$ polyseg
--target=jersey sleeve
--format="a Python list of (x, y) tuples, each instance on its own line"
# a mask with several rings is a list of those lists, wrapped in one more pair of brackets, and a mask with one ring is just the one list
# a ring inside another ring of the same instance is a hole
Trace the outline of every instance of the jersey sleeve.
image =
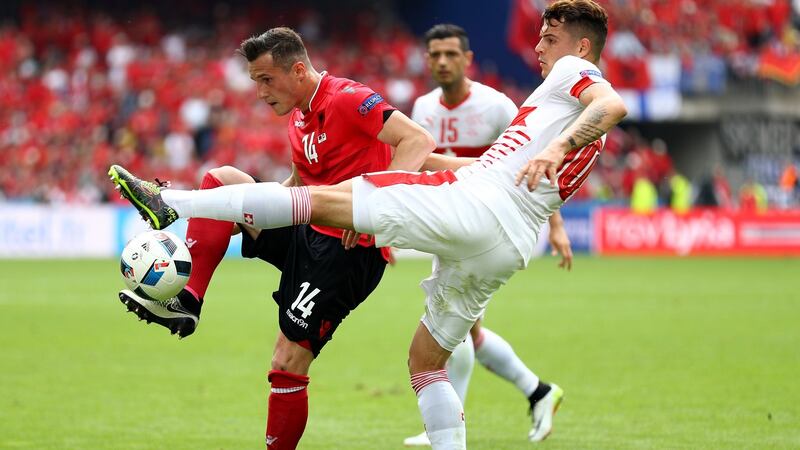
[(495, 105), (495, 109), (494, 116), (496, 121), (495, 123), (498, 136), (509, 126), (518, 113), (518, 109), (512, 100), (501, 93), (500, 99)]
[(421, 96), (415, 100), (413, 105), (410, 118), (413, 121), (419, 124), (421, 124), (423, 120), (423, 108), (421, 104)]
[(604, 78), (602, 74), (596, 66), (590, 62), (578, 57), (570, 56), (565, 56), (556, 63), (548, 77), (553, 77), (554, 87), (555, 94), (560, 98), (572, 102), (577, 102), (582, 92), (588, 87), (596, 83), (609, 83)]
[(382, 96), (366, 86), (358, 84), (354, 84), (351, 89), (340, 90), (334, 98), (335, 112), (350, 123), (356, 129), (371, 137), (375, 137), (379, 134), (383, 127), (384, 119), (384, 111), (397, 109), (389, 104)]

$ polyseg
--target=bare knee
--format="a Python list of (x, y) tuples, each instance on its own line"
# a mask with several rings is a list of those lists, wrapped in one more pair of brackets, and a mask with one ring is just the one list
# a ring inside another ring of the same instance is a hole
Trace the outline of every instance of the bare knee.
[(276, 343), (271, 363), (272, 370), (277, 370), (289, 372), (302, 375), (306, 375), (314, 358), (313, 353), (309, 350), (289, 340), (280, 332)]
[(246, 173), (234, 167), (226, 165), (208, 170), (208, 173), (213, 176), (224, 185), (240, 184), (245, 183), (253, 183), (254, 179)]
[(444, 369), (447, 361), (451, 353), (439, 347), (438, 351), (432, 352), (416, 349), (412, 346), (409, 353), (408, 366), (410, 375), (412, 375), (423, 372), (435, 371)]
[(433, 338), (425, 326), (420, 324), (411, 344), (409, 351), (409, 358), (408, 362), (409, 372), (412, 375), (423, 372), (440, 370), (444, 369), (451, 352), (441, 347), (437, 341)]

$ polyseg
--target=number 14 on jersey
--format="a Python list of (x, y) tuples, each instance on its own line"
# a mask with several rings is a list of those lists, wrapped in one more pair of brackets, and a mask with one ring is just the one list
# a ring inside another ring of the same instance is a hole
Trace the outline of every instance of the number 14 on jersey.
[(318, 163), (318, 157), (316, 149), (315, 138), (315, 131), (310, 134), (304, 135), (302, 139), (303, 146), (305, 155), (309, 163), (310, 164), (314, 163)]

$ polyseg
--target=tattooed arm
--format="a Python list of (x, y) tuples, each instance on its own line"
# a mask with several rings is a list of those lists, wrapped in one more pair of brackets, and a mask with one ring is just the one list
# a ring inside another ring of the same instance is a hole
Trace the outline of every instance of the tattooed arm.
[(579, 99), (586, 108), (571, 125), (545, 147), (543, 151), (529, 161), (520, 171), (517, 176), (516, 183), (520, 184), (526, 177), (529, 190), (534, 190), (541, 177), (546, 175), (554, 187), (556, 183), (556, 172), (566, 154), (572, 149), (582, 147), (598, 139), (627, 115), (627, 110), (622, 100), (610, 85), (603, 83), (595, 83), (584, 90)]

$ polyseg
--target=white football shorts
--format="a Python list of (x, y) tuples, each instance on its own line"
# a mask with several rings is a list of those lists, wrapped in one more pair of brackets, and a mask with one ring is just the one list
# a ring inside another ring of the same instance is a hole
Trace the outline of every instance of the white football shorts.
[[(475, 321), (482, 316), (490, 298), (516, 271), (524, 266), (523, 258), (510, 240), (493, 213), (483, 203), (461, 187), (452, 172), (421, 173), (387, 172), (366, 175), (353, 180), (353, 207), (354, 225), (357, 231), (374, 235), (378, 246), (391, 246), (399, 248), (410, 248), (435, 255), (431, 277), (422, 281), (421, 286), (426, 293), (426, 309), (422, 321), (442, 348), (451, 351), (465, 339)], [(498, 195), (498, 202), (509, 201), (509, 207), (515, 207), (510, 201)]]

